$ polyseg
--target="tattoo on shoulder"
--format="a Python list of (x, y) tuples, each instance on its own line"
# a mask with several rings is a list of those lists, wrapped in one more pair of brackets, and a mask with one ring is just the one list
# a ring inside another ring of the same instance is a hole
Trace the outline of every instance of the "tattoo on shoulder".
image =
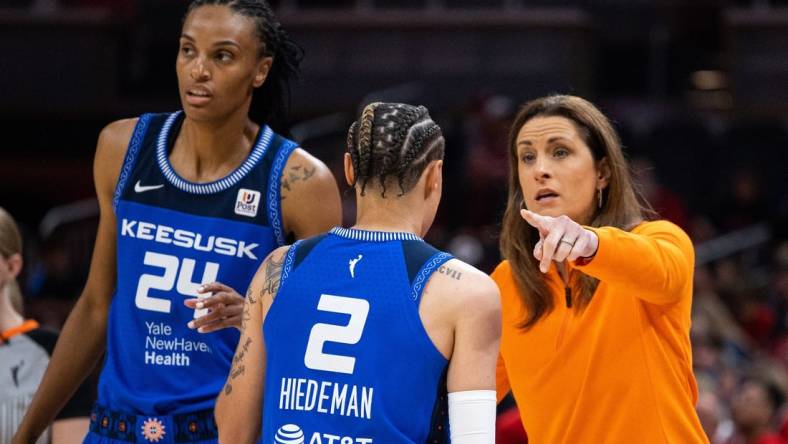
[(438, 272), (456, 280), (461, 280), (462, 274), (462, 273), (454, 269), (450, 268), (446, 266), (441, 266), (438, 268)]
[(282, 174), (281, 185), (281, 199), (285, 199), (287, 194), (292, 190), (292, 186), (298, 182), (307, 181), (315, 175), (317, 168), (316, 166), (311, 168), (303, 165), (294, 165)]

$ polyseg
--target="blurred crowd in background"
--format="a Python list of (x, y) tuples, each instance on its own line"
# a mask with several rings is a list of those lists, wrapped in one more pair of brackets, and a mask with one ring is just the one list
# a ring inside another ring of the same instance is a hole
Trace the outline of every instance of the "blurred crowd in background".
[[(710, 44), (680, 33), (669, 47), (679, 47), (683, 41), (705, 55), (694, 66), (686, 53), (679, 62), (662, 66), (665, 76), (617, 88), (600, 74), (591, 75), (590, 88), (543, 90), (532, 88), (522, 95), (492, 87), (469, 91), (450, 100), (430, 98), (426, 103), (447, 137), (444, 195), (441, 209), (427, 240), (489, 273), (500, 260), (498, 236), (506, 196), (509, 125), (519, 105), (535, 91), (585, 93), (615, 122), (641, 190), (656, 211), (688, 231), (697, 248), (692, 336), (695, 372), (700, 393), (697, 409), (712, 444), (788, 444), (788, 239), (786, 235), (788, 176), (784, 156), (788, 149), (788, 103), (759, 105), (738, 82), (725, 58), (727, 34), (709, 37)], [(0, 204), (14, 214), (24, 231), (26, 263), (22, 283), (27, 316), (59, 329), (85, 283), (98, 217), (90, 179), (92, 151), (100, 126), (129, 112), (166, 111), (178, 105), (173, 89), (168, 97), (111, 108), (105, 114), (88, 107), (83, 118), (56, 112), (5, 109), (3, 131), (11, 141), (0, 148)], [(352, 100), (331, 114), (296, 95), (290, 129), (293, 137), (330, 166), (343, 191), (346, 224), (352, 224), (354, 213), (352, 194), (342, 181), (342, 160), (346, 129), (363, 100)], [(106, 8), (111, 16), (133, 21), (150, 2), (129, 0), (5, 0), (3, 6), (17, 11), (57, 11), (70, 8)], [(706, 19), (718, 21), (723, 7), (765, 8), (771, 17), (785, 18), (775, 26), (784, 50), (788, 45), (788, 14), (779, 1), (685, 2), (676, 1), (631, 2), (650, 8), (709, 10)], [(592, 72), (605, 73), (606, 61), (623, 57), (610, 76), (625, 78), (655, 66), (653, 53), (646, 68), (635, 66), (630, 73), (620, 72), (630, 52), (649, 52), (653, 47), (630, 46), (609, 38), (598, 43)], [(587, 8), (593, 13), (627, 2), (603, 1), (534, 2), (501, 0), (485, 6), (519, 7), (533, 4)], [(133, 78), (165, 77), (164, 84), (151, 84), (151, 88), (165, 90), (173, 85), (174, 73), (150, 68), (150, 74), (118, 74), (128, 97), (146, 84), (134, 84)], [(403, 83), (405, 87), (362, 96), (416, 102), (434, 84)], [(775, 88), (785, 90), (786, 55), (773, 61)], [(317, 2), (319, 6), (339, 8), (369, 7), (377, 2)], [(680, 29), (722, 32), (719, 25), (702, 23)], [(457, 2), (403, 2), (438, 9)], [(282, 0), (273, 4), (290, 9), (314, 3)], [(167, 1), (173, 11), (182, 10), (187, 2)], [(177, 29), (179, 18), (175, 15), (161, 21)], [(9, 27), (15, 18), (4, 21), (0, 29)], [(759, 69), (769, 70), (766, 61)]]

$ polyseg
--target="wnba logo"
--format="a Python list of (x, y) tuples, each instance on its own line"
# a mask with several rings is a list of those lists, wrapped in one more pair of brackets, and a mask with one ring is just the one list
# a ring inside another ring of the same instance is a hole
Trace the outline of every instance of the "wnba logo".
[(252, 217), (256, 216), (258, 210), (261, 194), (259, 191), (252, 190), (241, 188), (238, 192), (234, 212), (240, 215)]
[(286, 444), (304, 444), (304, 434), (300, 427), (294, 424), (287, 424), (281, 427), (280, 427), (276, 434), (275, 439), (275, 443)]

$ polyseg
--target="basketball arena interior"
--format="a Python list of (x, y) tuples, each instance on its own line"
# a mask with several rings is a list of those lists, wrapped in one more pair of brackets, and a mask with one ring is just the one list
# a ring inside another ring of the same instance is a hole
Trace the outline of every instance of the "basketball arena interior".
[[(788, 2), (781, 0), (271, 0), (278, 19), (304, 51), (300, 80), (291, 84), (285, 132), (330, 168), (339, 183), (346, 228), (355, 219), (355, 194), (344, 182), (343, 164), (348, 128), (368, 102), (383, 101), (425, 105), (442, 129), (446, 142), (442, 204), (426, 240), (489, 274), (500, 260), (499, 237), (507, 196), (509, 127), (521, 104), (547, 94), (572, 94), (591, 100), (613, 121), (641, 192), (659, 214), (687, 231), (696, 249), (691, 333), (694, 372), (700, 390), (696, 409), (711, 444), (788, 443), (788, 259), (786, 216), (788, 212)], [(59, 330), (85, 285), (98, 223), (99, 210), (93, 182), (93, 158), (99, 131), (111, 121), (150, 112), (171, 112), (180, 108), (174, 61), (187, 0), (1, 0), (0, 5), (0, 203), (19, 223), (24, 241), (24, 268), (18, 280), (24, 299), (24, 317)], [(528, 443), (511, 396), (498, 405), (498, 443)], [(742, 430), (758, 425), (771, 441), (738, 440)], [(753, 380), (760, 384), (762, 397), (748, 391)]]

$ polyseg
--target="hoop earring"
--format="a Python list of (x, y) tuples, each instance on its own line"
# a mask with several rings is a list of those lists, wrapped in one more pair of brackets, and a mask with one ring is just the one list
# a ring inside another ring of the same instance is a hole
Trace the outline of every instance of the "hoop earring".
[(600, 209), (602, 208), (603, 202), (602, 190), (600, 187), (598, 190), (598, 208)]

